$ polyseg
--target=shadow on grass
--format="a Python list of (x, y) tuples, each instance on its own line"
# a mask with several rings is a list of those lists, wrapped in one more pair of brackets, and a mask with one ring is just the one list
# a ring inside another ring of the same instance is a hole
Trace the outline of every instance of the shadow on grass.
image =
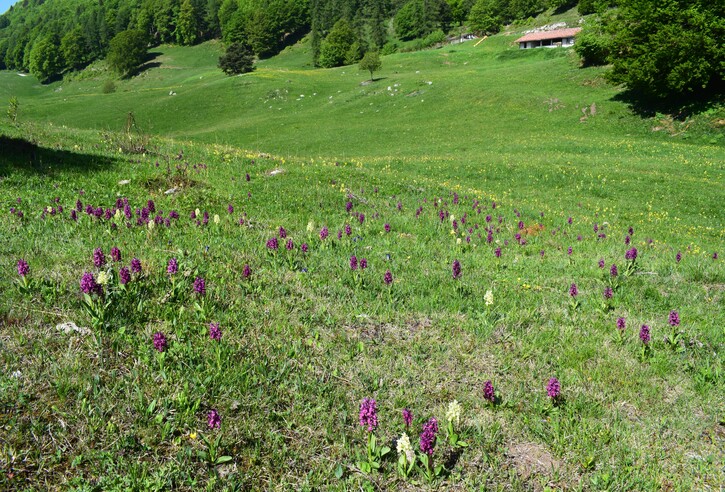
[(119, 162), (115, 159), (103, 156), (71, 152), (66, 150), (62, 150), (43, 147), (25, 139), (0, 135), (0, 177), (6, 176), (13, 172), (21, 171), (38, 174), (51, 174), (59, 171), (82, 172), (92, 172), (107, 169)]
[(641, 117), (646, 118), (653, 117), (659, 114), (671, 115), (674, 120), (682, 121), (692, 116), (706, 112), (719, 106), (725, 104), (725, 93), (714, 91), (698, 97), (681, 98), (665, 100), (655, 99), (642, 94), (633, 90), (626, 90), (612, 97), (612, 101), (622, 102), (626, 104), (632, 112)]
[(163, 54), (160, 52), (149, 52), (145, 58), (143, 64), (138, 67), (127, 74), (125, 78), (128, 79), (132, 78), (141, 74), (144, 72), (154, 68), (159, 68), (162, 64), (161, 62), (155, 61), (157, 57), (161, 56)]

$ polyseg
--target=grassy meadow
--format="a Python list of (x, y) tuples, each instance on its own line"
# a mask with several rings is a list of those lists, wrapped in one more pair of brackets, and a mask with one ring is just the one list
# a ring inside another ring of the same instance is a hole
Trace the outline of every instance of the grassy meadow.
[[(725, 399), (722, 352), (725, 341), (725, 211), (725, 141), (716, 108), (681, 123), (662, 115), (636, 116), (598, 69), (580, 69), (571, 50), (518, 51), (513, 33), (432, 50), (386, 56), (374, 83), (355, 67), (314, 70), (304, 42), (260, 63), (254, 73), (227, 78), (216, 67), (220, 46), (158, 47), (148, 68), (104, 94), (108, 74), (100, 63), (66, 81), (41, 86), (33, 78), (0, 71), (0, 101), (19, 98), (18, 123), (0, 122), (0, 359), (0, 488), (19, 490), (719, 490), (725, 482)], [(397, 447), (404, 431), (409, 436), (414, 462), (401, 460)], [(360, 412), (365, 398), (375, 399), (376, 411)], [(137, 126), (125, 133), (128, 113), (132, 111)]]

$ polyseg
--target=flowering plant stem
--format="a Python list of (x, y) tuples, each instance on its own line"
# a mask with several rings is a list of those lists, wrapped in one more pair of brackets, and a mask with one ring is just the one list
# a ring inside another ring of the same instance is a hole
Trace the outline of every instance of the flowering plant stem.
[(419, 453), (419, 458), (422, 464), (421, 470), (427, 481), (431, 483), (439, 476), (440, 476), (444, 468), (442, 464), (438, 465), (434, 467), (433, 460), (433, 456), (425, 453)]
[(453, 448), (459, 447), (464, 448), (469, 445), (465, 442), (459, 440), (460, 436), (454, 431), (453, 422), (449, 420), (447, 426), (447, 431), (449, 443)]
[(377, 438), (373, 432), (369, 432), (367, 439), (367, 461), (361, 461), (357, 463), (360, 470), (367, 473), (380, 469), (382, 458), (391, 451), (388, 446), (377, 446)]

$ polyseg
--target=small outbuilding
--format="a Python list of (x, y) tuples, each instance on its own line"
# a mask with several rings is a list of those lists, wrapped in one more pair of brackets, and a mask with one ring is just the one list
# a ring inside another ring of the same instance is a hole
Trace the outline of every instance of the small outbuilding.
[(567, 28), (548, 31), (533, 32), (525, 35), (515, 41), (520, 44), (520, 49), (527, 49), (543, 47), (553, 48), (558, 47), (569, 47), (574, 45), (574, 38), (581, 30), (581, 28)]

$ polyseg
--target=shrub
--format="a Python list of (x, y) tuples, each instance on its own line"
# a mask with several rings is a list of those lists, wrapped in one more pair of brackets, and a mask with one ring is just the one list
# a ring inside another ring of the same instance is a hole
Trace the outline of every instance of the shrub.
[(225, 54), (219, 58), (219, 67), (228, 75), (235, 75), (250, 72), (254, 70), (254, 55), (251, 48), (248, 44), (236, 42), (231, 44), (227, 49)]
[(106, 80), (103, 85), (102, 88), (102, 93), (107, 94), (115, 92), (116, 88), (115, 83), (111, 80)]

